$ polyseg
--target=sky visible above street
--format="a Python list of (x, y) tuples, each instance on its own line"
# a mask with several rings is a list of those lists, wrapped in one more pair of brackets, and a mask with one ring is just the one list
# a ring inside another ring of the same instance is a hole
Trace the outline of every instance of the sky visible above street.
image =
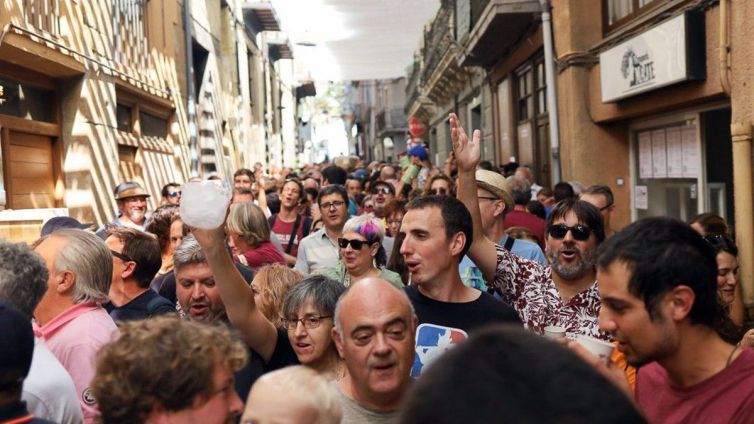
[(424, 26), (433, 18), (439, 7), (439, 0), (272, 0), (284, 31), (288, 31), (296, 60), (301, 62), (301, 68), (310, 70), (312, 80), (323, 81), (360, 80), (397, 78), (406, 75), (406, 68), (412, 63), (414, 52), (418, 49)]

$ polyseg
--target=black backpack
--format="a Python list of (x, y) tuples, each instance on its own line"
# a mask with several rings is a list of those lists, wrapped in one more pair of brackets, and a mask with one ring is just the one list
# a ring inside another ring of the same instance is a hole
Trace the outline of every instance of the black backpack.
[[(285, 248), (285, 253), (290, 254), (296, 235), (301, 224), (302, 215), (297, 215), (287, 246)], [(306, 216), (303, 220), (303, 228), (302, 239), (308, 235), (311, 227), (312, 221), (311, 217)], [(273, 214), (268, 220), (271, 230), (274, 225), (276, 221), (277, 214)]]

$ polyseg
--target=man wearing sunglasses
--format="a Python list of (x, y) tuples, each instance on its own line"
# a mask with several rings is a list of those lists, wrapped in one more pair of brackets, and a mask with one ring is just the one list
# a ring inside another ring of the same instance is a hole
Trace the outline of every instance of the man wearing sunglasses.
[(150, 283), (161, 267), (161, 256), (160, 247), (156, 237), (151, 234), (134, 229), (122, 227), (113, 227), (108, 230), (108, 237), (105, 241), (113, 256), (113, 270), (109, 293), (110, 302), (104, 305), (110, 315), (116, 322), (150, 318), (159, 315), (175, 313), (175, 305), (170, 301), (162, 297), (150, 289)]
[(389, 183), (381, 181), (376, 181), (373, 185), (370, 192), (373, 196), (374, 206), (374, 212), (376, 216), (384, 221), (386, 218), (385, 214), (387, 212), (386, 208), (389, 203), (395, 199), (395, 188)]
[(162, 198), (160, 205), (180, 205), (181, 195), (182, 195), (181, 190), (180, 184), (173, 182), (167, 184), (162, 188), (161, 193)]
[(607, 335), (599, 330), (597, 319), (600, 307), (595, 268), (597, 246), (605, 239), (601, 215), (595, 207), (588, 203), (572, 199), (557, 204), (547, 222), (546, 233), (546, 254), (550, 267), (518, 257), (487, 238), (483, 231), (476, 189), (475, 171), (480, 158), (480, 133), (477, 129), (469, 141), (456, 115), (450, 114), (451, 137), (459, 171), (459, 198), (470, 211), (473, 221), (473, 243), (468, 255), (479, 268), (488, 284), (501, 292), (503, 299), (515, 308), (525, 327), (542, 335), (545, 326), (560, 326), (565, 328), (567, 335), (583, 334), (606, 339)]

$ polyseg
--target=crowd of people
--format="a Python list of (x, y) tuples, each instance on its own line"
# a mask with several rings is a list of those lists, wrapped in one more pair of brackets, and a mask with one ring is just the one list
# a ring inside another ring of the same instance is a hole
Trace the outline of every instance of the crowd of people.
[[(214, 229), (191, 228), (180, 219), (181, 183), (165, 184), (158, 209), (148, 211), (148, 192), (136, 182), (123, 182), (113, 190), (119, 217), (92, 232), (92, 225), (65, 216), (48, 220), (34, 244), (0, 242), (0, 423), (45, 422), (84, 423), (366, 423), (547, 422), (754, 423), (754, 331), (746, 329), (738, 278), (737, 247), (723, 218), (703, 213), (687, 224), (664, 216), (640, 220), (617, 232), (610, 224), (617, 206), (609, 186), (561, 182), (551, 188), (538, 185), (527, 166), (497, 168), (480, 160), (479, 131), (467, 134), (455, 115), (450, 115), (452, 154), (442, 166), (434, 166), (424, 145), (412, 145), (397, 163), (329, 162), (266, 174), (261, 164), (233, 174), (233, 195), (224, 224)], [(606, 346), (610, 354), (596, 355), (590, 344)]]

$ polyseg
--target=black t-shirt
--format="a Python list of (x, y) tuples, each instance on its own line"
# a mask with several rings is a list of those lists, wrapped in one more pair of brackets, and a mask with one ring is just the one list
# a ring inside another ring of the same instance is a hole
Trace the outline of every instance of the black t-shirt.
[(496, 323), (515, 323), (520, 324), (520, 320), (515, 310), (507, 304), (484, 292), (474, 301), (462, 303), (451, 303), (434, 300), (420, 293), (416, 285), (405, 287), (406, 292), (413, 305), (420, 324), (428, 323), (446, 327), (453, 327), (469, 333), (477, 328)]
[[(176, 279), (174, 270), (156, 277), (151, 284), (151, 287), (157, 287), (159, 295), (171, 300), (174, 305), (177, 301), (176, 288)], [(236, 267), (242, 275), (246, 282), (250, 284), (254, 276), (254, 272), (249, 268), (239, 263), (235, 263)]]
[(128, 303), (120, 307), (116, 307), (111, 301), (103, 305), (114, 321), (126, 321), (144, 319), (165, 314), (176, 313), (175, 303), (162, 297), (150, 289), (133, 299)]
[(275, 348), (270, 359), (265, 366), (265, 371), (270, 372), (287, 366), (299, 364), (299, 361), (289, 341), (286, 329), (281, 329), (277, 328), (277, 340)]

